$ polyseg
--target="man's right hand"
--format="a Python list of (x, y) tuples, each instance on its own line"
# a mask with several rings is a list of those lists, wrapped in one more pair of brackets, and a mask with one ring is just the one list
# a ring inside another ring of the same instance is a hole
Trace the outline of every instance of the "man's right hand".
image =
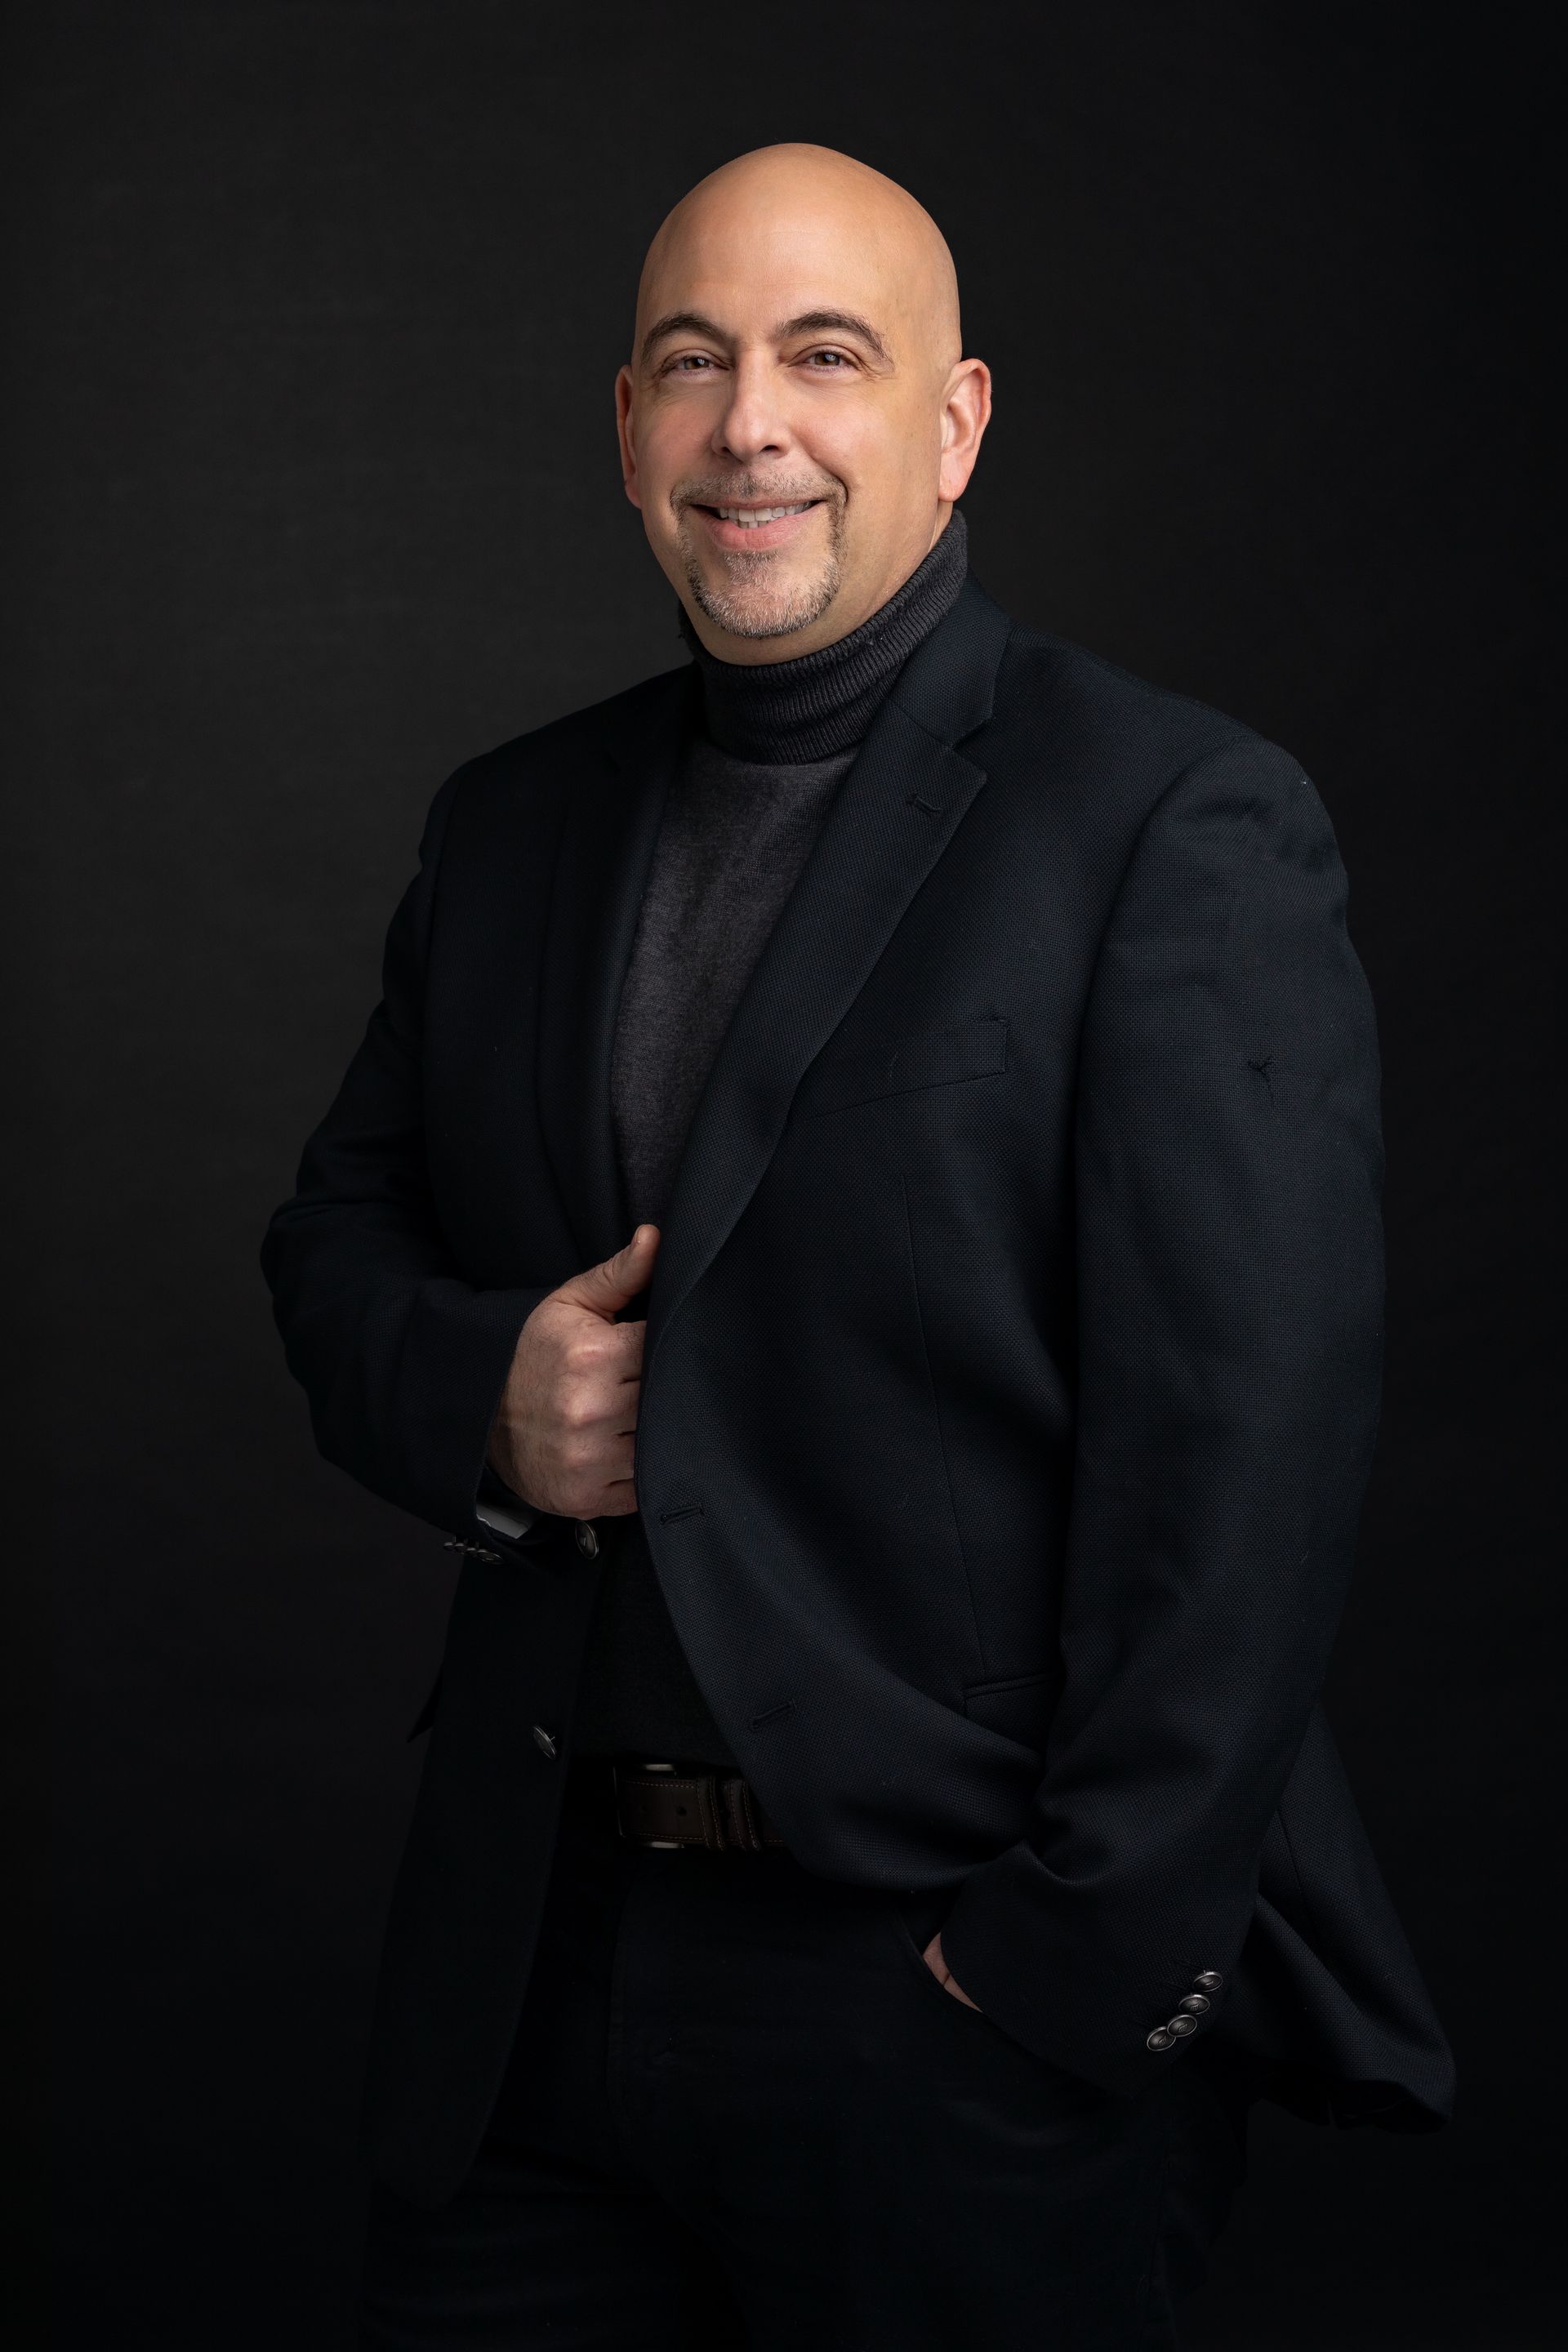
[(641, 1319), (617, 1323), (615, 1316), (649, 1286), (660, 1235), (658, 1227), (645, 1223), (612, 1258), (569, 1278), (531, 1310), (522, 1328), (486, 1453), (490, 1466), (510, 1489), (532, 1508), (577, 1519), (631, 1515), (638, 1509), (633, 1481), (633, 1459), (646, 1325)]

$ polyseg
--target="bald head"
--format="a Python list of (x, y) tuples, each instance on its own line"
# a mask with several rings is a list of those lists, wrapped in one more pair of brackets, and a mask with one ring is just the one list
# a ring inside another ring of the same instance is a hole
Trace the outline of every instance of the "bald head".
[(639, 283), (632, 356), (616, 384), (624, 471), (656, 554), (707, 644), (724, 659), (786, 658), (845, 635), (890, 595), (936, 540), (969, 476), (989, 412), (989, 372), (962, 355), (957, 281), (950, 251), (934, 221), (909, 193), (871, 167), (829, 149), (793, 142), (752, 151), (707, 175), (667, 215), (649, 247)]
[(672, 286), (731, 268), (737, 248), (745, 248), (763, 266), (819, 269), (842, 283), (851, 271), (891, 331), (902, 360), (944, 373), (961, 355), (958, 285), (951, 251), (934, 220), (906, 189), (869, 166), (831, 149), (792, 142), (752, 151), (720, 167), (694, 186), (668, 215), (650, 245), (639, 279), (635, 344), (639, 352), (651, 327), (668, 311), (665, 297)]

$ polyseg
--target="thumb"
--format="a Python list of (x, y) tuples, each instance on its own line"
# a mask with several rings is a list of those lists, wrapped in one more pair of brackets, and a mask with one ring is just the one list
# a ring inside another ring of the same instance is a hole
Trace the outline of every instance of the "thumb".
[(609, 1318), (648, 1286), (660, 1234), (658, 1226), (640, 1223), (629, 1242), (610, 1258), (570, 1278), (559, 1286), (556, 1295)]

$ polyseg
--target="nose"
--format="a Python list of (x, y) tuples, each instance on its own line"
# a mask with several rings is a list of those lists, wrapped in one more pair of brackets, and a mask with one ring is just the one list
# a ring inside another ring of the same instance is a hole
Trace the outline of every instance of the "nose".
[(758, 459), (784, 455), (793, 447), (793, 436), (782, 410), (775, 371), (761, 354), (740, 359), (731, 376), (730, 397), (716, 421), (710, 445), (716, 454), (743, 467), (755, 464)]

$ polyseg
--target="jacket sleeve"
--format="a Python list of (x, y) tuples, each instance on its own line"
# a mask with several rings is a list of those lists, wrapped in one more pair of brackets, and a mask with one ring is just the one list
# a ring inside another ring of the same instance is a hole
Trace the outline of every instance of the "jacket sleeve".
[(565, 1524), (511, 1497), (484, 1462), (489, 1435), (523, 1322), (553, 1286), (484, 1288), (463, 1278), (435, 1215), (426, 1159), (422, 1090), (423, 1010), (437, 880), (447, 817), (465, 772), (458, 769), (435, 797), (421, 840), (418, 870), (394, 914), (385, 940), (382, 996), (330, 1109), (305, 1145), (293, 1195), (270, 1218), (260, 1256), (289, 1370), (306, 1391), (318, 1450), (366, 1487), (468, 1543), (504, 1551), (533, 1548)]
[(1087, 1010), (1077, 1100), (1078, 1425), (1060, 1637), (1064, 1681), (1025, 1836), (968, 1875), (942, 1927), (943, 1953), (959, 1984), (1007, 2033), (1111, 2093), (1135, 2095), (1216, 2024), (1254, 1908), (1261, 1850), (1323, 1678), (1343, 1601), (1378, 1415), (1383, 1296), (1378, 1056), (1370, 993), (1345, 929), (1346, 880), (1326, 811), (1295, 761), (1250, 737), (1196, 761), (1166, 790), (1142, 830), (1102, 940)]

